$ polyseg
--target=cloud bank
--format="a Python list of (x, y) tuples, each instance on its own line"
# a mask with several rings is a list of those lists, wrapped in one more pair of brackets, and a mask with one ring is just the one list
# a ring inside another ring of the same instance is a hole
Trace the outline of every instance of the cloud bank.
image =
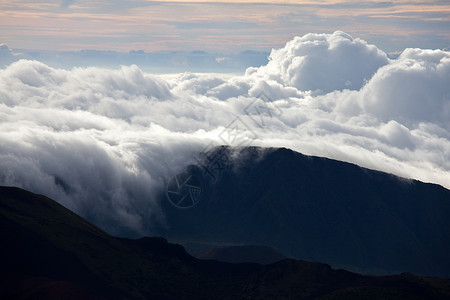
[(375, 46), (341, 32), (330, 34), (310, 34), (295, 38), (283, 48), (272, 51), (266, 66), (248, 69), (244, 75), (228, 79), (184, 73), (171, 80), (145, 73), (135, 65), (112, 70), (93, 67), (68, 70), (54, 69), (38, 61), (22, 60), (0, 70), (0, 184), (20, 186), (51, 197), (112, 233), (122, 235), (151, 234), (153, 226), (165, 225), (155, 194), (162, 191), (170, 178), (189, 164), (193, 163), (200, 152), (211, 144), (250, 145), (273, 147), (284, 146), (306, 154), (330, 157), (402, 176), (440, 184), (450, 189), (450, 53), (439, 50), (405, 49), (397, 59), (391, 60)]
[(146, 52), (141, 50), (125, 52), (94, 50), (68, 51), (49, 51), (41, 52), (33, 50), (20, 50), (8, 48), (8, 45), (0, 43), (0, 68), (4, 68), (21, 59), (36, 60), (55, 68), (71, 69), (75, 67), (88, 67), (93, 66), (112, 69), (116, 68), (121, 65), (138, 65), (140, 69), (148, 73), (165, 74), (175, 74), (181, 72), (194, 72), (207, 73), (212, 72), (242, 74), (249, 66), (260, 66), (266, 64), (269, 52), (245, 51), (233, 54), (229, 53), (210, 53), (202, 51), (160, 51)]

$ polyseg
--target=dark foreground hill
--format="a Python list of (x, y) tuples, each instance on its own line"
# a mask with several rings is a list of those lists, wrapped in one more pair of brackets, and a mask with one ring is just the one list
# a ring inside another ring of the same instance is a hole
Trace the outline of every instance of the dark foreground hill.
[(342, 270), (335, 270), (324, 264), (288, 259), (265, 266), (257, 264), (235, 264), (198, 260), (187, 254), (181, 246), (169, 243), (161, 238), (144, 238), (136, 240), (114, 238), (46, 197), (38, 195), (16, 188), (0, 187), (0, 299), (238, 299), (242, 298), (253, 299), (314, 299), (378, 299), (444, 299), (450, 297), (450, 280), (420, 277), (409, 274), (382, 277), (364, 276)]
[(160, 231), (161, 235), (186, 246), (190, 253), (192, 245), (220, 246), (249, 244), (271, 246), (290, 257), (327, 263), (335, 267), (370, 274), (393, 274), (406, 271), (422, 275), (450, 278), (450, 191), (441, 186), (402, 178), (385, 173), (362, 168), (356, 165), (329, 159), (303, 155), (287, 149), (263, 149), (251, 147), (236, 151), (226, 147), (220, 147), (209, 154), (201, 164), (203, 168), (191, 166), (187, 171), (202, 182), (201, 200), (192, 208), (178, 209), (166, 199), (162, 201), (169, 228)]

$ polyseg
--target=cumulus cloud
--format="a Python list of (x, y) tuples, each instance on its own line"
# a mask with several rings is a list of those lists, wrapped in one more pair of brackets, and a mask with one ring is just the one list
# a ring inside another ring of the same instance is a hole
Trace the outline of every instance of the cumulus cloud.
[(145, 73), (136, 66), (124, 66), (113, 71), (94, 67), (68, 70), (55, 69), (37, 61), (22, 60), (0, 70), (0, 184), (20, 186), (50, 196), (111, 232), (119, 235), (151, 234), (153, 226), (165, 225), (156, 195), (162, 192), (169, 179), (195, 160), (198, 154), (210, 144), (251, 145), (274, 147), (283, 146), (308, 154), (328, 157), (355, 163), (359, 165), (450, 187), (450, 53), (438, 50), (407, 49), (396, 59), (392, 60), (374, 46), (341, 32), (330, 34), (311, 34), (294, 38), (284, 48), (272, 51), (267, 65), (248, 69), (244, 75), (226, 79), (210, 75), (203, 76), (186, 73), (169, 80)]
[(288, 42), (284, 48), (272, 51), (269, 63), (257, 71), (262, 75), (285, 85), (294, 87), (300, 90), (309, 90), (324, 93), (336, 90), (349, 89), (357, 90), (382, 66), (388, 63), (387, 55), (373, 45), (369, 45), (364, 41), (358, 38), (354, 39), (348, 34), (339, 31), (332, 34), (308, 34), (301, 37), (295, 37), (292, 41)]
[(362, 96), (360, 100), (363, 110), (377, 116), (384, 121), (396, 120), (408, 126), (416, 126), (421, 122), (430, 122), (435, 123), (447, 129), (450, 129), (450, 85), (448, 84), (450, 76), (450, 53), (437, 50), (406, 49), (396, 61), (384, 67), (380, 68), (369, 84), (361, 91)]

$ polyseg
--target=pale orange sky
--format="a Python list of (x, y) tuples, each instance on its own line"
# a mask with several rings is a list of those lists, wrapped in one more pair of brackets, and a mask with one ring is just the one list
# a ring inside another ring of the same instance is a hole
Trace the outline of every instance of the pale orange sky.
[(446, 1), (398, 1), (394, 2), (378, 1), (349, 2), (345, 1), (271, 1), (267, 0), (257, 1), (236, 0), (226, 1), (160, 1), (156, 2), (143, 0), (127, 1), (76, 1), (0, 1), (0, 42), (17, 49), (56, 50), (77, 50), (86, 49), (128, 51), (141, 49), (147, 51), (200, 49), (210, 51), (241, 51), (246, 49), (265, 50), (281, 46), (296, 35), (302, 35), (309, 32), (330, 32), (341, 30), (376, 44), (389, 51), (399, 50), (407, 47), (440, 48), (450, 47), (450, 4)]

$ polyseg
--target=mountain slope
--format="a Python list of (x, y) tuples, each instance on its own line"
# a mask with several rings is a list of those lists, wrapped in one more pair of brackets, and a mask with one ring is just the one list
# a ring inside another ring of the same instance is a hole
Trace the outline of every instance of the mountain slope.
[(393, 299), (415, 298), (420, 299), (444, 299), (450, 297), (450, 281), (416, 276), (408, 274), (380, 277), (364, 276), (342, 270), (333, 270), (329, 265), (288, 259), (266, 266), (255, 264), (235, 264), (198, 260), (187, 254), (181, 246), (172, 244), (161, 238), (144, 238), (136, 240), (113, 238), (48, 198), (15, 188), (0, 187), (0, 239), (3, 245), (0, 249), (0, 299), (56, 299), (60, 296), (66, 299), (231, 299), (241, 298), (256, 299), (266, 298), (289, 299), (308, 299), (377, 298), (383, 297)]
[(287, 149), (276, 149), (244, 148), (235, 153), (233, 149), (221, 147), (215, 150), (225, 152), (221, 157), (234, 157), (222, 165), (231, 164), (230, 169), (223, 172), (216, 182), (208, 182), (202, 169), (192, 165), (188, 171), (203, 180), (202, 197), (198, 204), (189, 209), (177, 209), (166, 200), (162, 200), (169, 228), (161, 230), (160, 234), (183, 244), (203, 243), (214, 245), (258, 244), (276, 248), (290, 257), (324, 262), (336, 267), (367, 273), (390, 274), (406, 271), (424, 275), (450, 277), (450, 191), (440, 186), (402, 178), (339, 161), (303, 155)]
[[(1, 232), (0, 239), (5, 247), (0, 247), (0, 272), (10, 278), (10, 274), (20, 275), (26, 281), (35, 281), (42, 277), (49, 281), (63, 281), (73, 284), (81, 290), (91, 291), (92, 295), (102, 294), (108, 299), (118, 298), (145, 299), (150, 297), (163, 299), (177, 297), (184, 298), (192, 294), (198, 294), (203, 287), (205, 296), (210, 295), (209, 288), (220, 292), (220, 286), (214, 286), (206, 281), (207, 276), (203, 272), (212, 276), (216, 273), (196, 263), (196, 259), (188, 255), (181, 246), (170, 244), (163, 238), (143, 238), (138, 240), (118, 239), (108, 235), (93, 225), (48, 198), (15, 188), (0, 187), (0, 218)], [(227, 268), (230, 282), (246, 275), (248, 270), (259, 270), (260, 266), (252, 265), (233, 266)], [(219, 272), (211, 281), (220, 279), (226, 275)]]

